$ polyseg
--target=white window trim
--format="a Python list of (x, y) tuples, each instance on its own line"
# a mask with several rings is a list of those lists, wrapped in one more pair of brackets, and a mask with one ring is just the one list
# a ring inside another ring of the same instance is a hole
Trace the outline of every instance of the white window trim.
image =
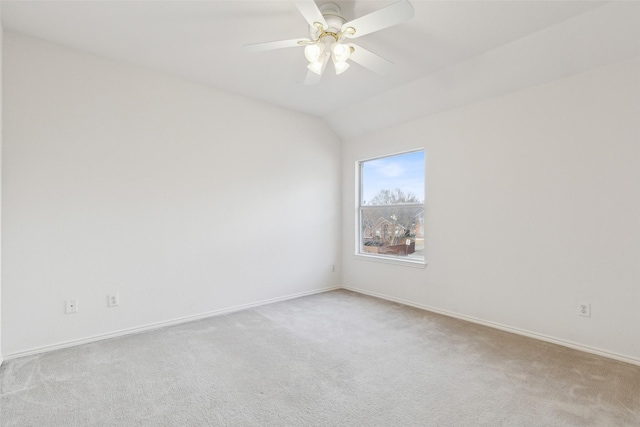
[(357, 252), (353, 255), (355, 259), (362, 261), (369, 261), (381, 263), (392, 264), (417, 268), (424, 268), (428, 265), (425, 261), (421, 261), (408, 259), (396, 258), (371, 254), (366, 254)]

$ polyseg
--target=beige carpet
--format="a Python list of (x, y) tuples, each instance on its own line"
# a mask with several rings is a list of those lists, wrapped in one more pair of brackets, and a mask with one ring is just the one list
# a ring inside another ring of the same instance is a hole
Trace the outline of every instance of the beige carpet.
[(418, 426), (640, 426), (640, 367), (614, 361), (346, 291), (334, 291), (145, 333), (5, 362), (0, 371), (1, 426)]

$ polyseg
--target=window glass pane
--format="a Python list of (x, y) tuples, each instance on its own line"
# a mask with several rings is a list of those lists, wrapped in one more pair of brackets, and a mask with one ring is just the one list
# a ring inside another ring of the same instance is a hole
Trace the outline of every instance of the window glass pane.
[(361, 190), (359, 202), (359, 244), (358, 253), (399, 259), (424, 261), (424, 151), (417, 151), (360, 162), (360, 185)]
[(424, 151), (413, 152), (386, 157), (368, 161), (362, 163), (361, 181), (362, 189), (361, 201), (363, 205), (391, 204), (396, 203), (423, 203), (424, 191)]

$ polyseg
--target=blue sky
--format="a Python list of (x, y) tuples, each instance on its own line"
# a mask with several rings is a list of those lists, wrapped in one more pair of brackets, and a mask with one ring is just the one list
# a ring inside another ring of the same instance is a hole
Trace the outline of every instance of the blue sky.
[(362, 169), (363, 200), (367, 201), (374, 197), (380, 190), (385, 189), (393, 190), (399, 188), (406, 193), (410, 192), (417, 196), (420, 200), (424, 200), (424, 151), (417, 151), (363, 162)]

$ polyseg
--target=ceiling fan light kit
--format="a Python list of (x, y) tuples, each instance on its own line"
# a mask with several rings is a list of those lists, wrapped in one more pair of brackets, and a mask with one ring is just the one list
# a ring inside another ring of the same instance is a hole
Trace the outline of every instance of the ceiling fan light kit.
[(310, 73), (318, 75), (314, 78), (307, 75), (306, 84), (313, 84), (318, 82), (330, 58), (333, 63), (336, 74), (341, 74), (350, 67), (349, 60), (357, 63), (381, 75), (386, 74), (390, 69), (391, 62), (353, 43), (348, 40), (390, 27), (412, 18), (414, 13), (413, 8), (408, 1), (403, 0), (348, 22), (341, 14), (341, 9), (337, 4), (328, 3), (318, 7), (313, 0), (295, 1), (298, 9), (309, 25), (310, 38), (277, 41), (247, 45), (245, 49), (252, 52), (299, 46), (304, 46), (304, 55), (309, 63), (307, 67)]
[(348, 69), (350, 65), (346, 62), (349, 58), (351, 50), (350, 46), (342, 43), (344, 37), (347, 33), (354, 34), (355, 30), (349, 26), (348, 31), (342, 31), (341, 28), (347, 21), (340, 15), (341, 11), (338, 5), (329, 2), (318, 9), (324, 18), (326, 24), (319, 22), (314, 22), (310, 29), (311, 42), (305, 42), (305, 57), (310, 63), (307, 69), (321, 76), (324, 66), (328, 58), (327, 54), (330, 52), (336, 74), (340, 74)]

